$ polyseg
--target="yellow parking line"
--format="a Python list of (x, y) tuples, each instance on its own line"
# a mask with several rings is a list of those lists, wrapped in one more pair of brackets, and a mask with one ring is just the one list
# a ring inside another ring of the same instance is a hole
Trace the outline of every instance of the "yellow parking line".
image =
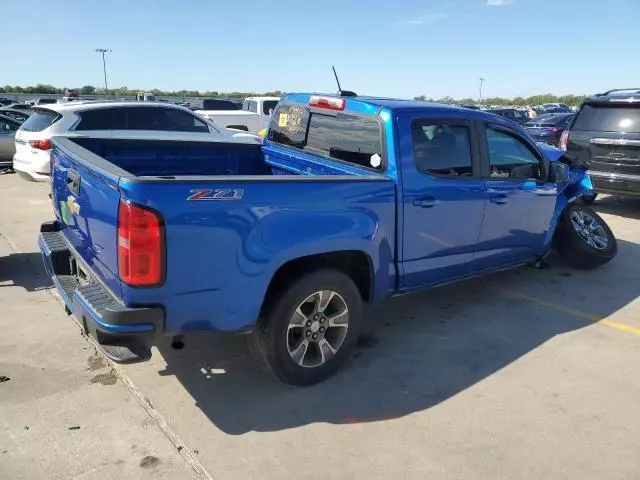
[(606, 317), (602, 318), (582, 311), (567, 307), (535, 297), (520, 293), (511, 292), (507, 294), (512, 297), (528, 301), (551, 309), (569, 314), (578, 317), (618, 330), (640, 335), (640, 329), (626, 324), (611, 320)]

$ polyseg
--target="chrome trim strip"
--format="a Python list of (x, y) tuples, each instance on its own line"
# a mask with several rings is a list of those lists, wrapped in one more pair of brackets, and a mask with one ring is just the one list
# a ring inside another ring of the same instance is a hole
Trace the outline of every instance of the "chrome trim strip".
[(607, 138), (592, 138), (588, 141), (592, 144), (601, 145), (630, 146), (640, 146), (640, 140), (636, 140), (617, 138), (613, 139)]

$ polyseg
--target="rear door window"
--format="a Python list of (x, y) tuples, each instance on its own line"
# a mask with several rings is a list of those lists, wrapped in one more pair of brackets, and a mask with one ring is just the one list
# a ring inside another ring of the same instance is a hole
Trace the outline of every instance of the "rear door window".
[(195, 116), (181, 110), (168, 108), (167, 109), (163, 109), (168, 121), (171, 125), (170, 130), (182, 132), (205, 133), (209, 133), (209, 128), (204, 122)]
[(573, 128), (574, 130), (589, 131), (617, 132), (640, 133), (640, 108), (592, 105), (586, 104), (581, 109), (576, 118)]
[(421, 120), (413, 123), (412, 128), (412, 135), (414, 159), (416, 168), (419, 172), (434, 175), (452, 177), (473, 176), (472, 156), (470, 138), (471, 133), (468, 126), (446, 122), (438, 123), (428, 120)]
[(37, 110), (21, 125), (21, 130), (32, 132), (41, 132), (52, 125), (62, 117), (58, 113), (48, 110)]
[(172, 124), (167, 117), (163, 108), (153, 107), (132, 107), (127, 109), (126, 113), (127, 117), (127, 130), (141, 130), (164, 131), (172, 130)]
[(106, 109), (102, 109), (88, 110), (79, 112), (80, 121), (75, 128), (76, 131), (99, 130), (111, 130), (112, 128), (113, 109)]

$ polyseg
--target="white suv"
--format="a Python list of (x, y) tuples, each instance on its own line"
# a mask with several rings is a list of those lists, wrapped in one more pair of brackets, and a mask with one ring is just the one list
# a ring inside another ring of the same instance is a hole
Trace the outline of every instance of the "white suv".
[(163, 102), (88, 102), (77, 101), (63, 104), (48, 105), (35, 108), (33, 114), (20, 126), (15, 136), (16, 153), (13, 158), (13, 169), (24, 178), (35, 181), (47, 181), (50, 177), (50, 160), (51, 138), (55, 136), (78, 137), (87, 136), (103, 138), (128, 138), (174, 140), (201, 140), (222, 139), (233, 142), (248, 143), (261, 143), (261, 137), (241, 132), (239, 133), (219, 127), (212, 121), (186, 108)]

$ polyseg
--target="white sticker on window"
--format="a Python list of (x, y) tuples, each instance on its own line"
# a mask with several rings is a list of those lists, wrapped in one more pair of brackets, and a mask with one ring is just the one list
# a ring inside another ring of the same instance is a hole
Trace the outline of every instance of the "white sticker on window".
[(374, 168), (378, 168), (381, 164), (381, 157), (378, 153), (374, 154), (370, 157), (370, 165)]

